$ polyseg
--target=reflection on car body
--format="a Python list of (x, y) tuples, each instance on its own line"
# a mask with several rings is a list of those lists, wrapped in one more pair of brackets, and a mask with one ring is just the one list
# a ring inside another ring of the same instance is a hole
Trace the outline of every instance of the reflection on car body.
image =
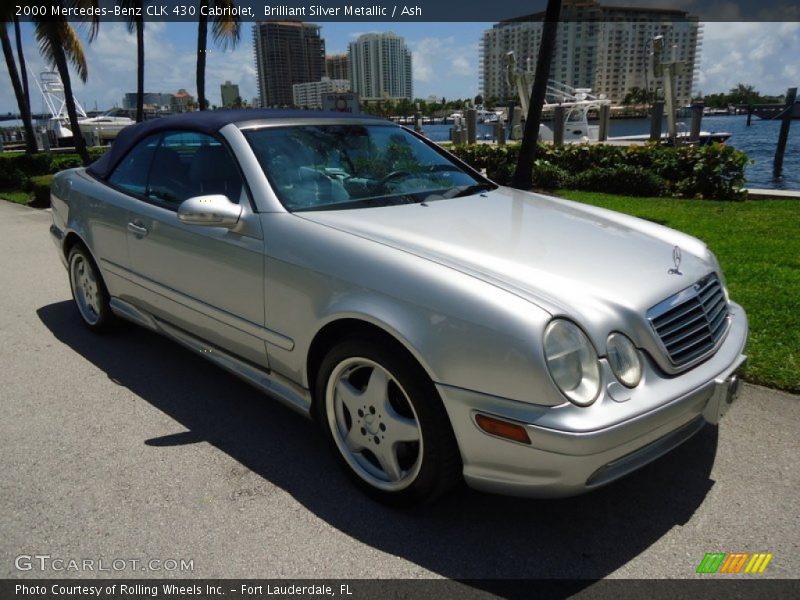
[(319, 422), (341, 463), (363, 489), (386, 503), (408, 504), (432, 499), (463, 480), (477, 489), (528, 496), (563, 496), (585, 492), (627, 474), (675, 447), (708, 423), (716, 423), (737, 395), (747, 329), (745, 312), (730, 299), (717, 260), (701, 241), (649, 222), (551, 197), (500, 187), (423, 137), (377, 118), (296, 111), (215, 111), (160, 119), (124, 129), (109, 152), (92, 166), (58, 173), (52, 189), (54, 239), (69, 276), (79, 314), (88, 327), (100, 333), (121, 317), (163, 333)]

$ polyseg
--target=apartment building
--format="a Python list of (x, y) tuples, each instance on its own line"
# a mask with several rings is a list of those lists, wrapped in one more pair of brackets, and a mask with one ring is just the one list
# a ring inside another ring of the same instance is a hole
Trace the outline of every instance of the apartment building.
[[(686, 67), (676, 80), (676, 96), (680, 104), (688, 104), (696, 88), (702, 39), (702, 26), (697, 18), (682, 10), (605, 6), (594, 0), (564, 0), (549, 78), (574, 87), (592, 88), (595, 93), (604, 94), (617, 105), (632, 88), (651, 89), (662, 88), (662, 81), (653, 77), (650, 62), (653, 37), (663, 35), (666, 49), (664, 59), (683, 61)], [(506, 77), (506, 54), (513, 50), (519, 66), (534, 72), (543, 30), (544, 13), (537, 13), (498, 23), (484, 33), (481, 40), (479, 76), (481, 90), (485, 98), (516, 99), (516, 91), (509, 88)]]

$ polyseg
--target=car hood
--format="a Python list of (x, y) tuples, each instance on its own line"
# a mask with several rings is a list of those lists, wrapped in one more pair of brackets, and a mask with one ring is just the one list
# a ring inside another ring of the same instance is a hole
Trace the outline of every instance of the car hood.
[[(695, 238), (653, 223), (611, 211), (552, 197), (501, 187), (496, 190), (468, 197), (431, 201), (425, 205), (415, 204), (351, 210), (307, 212), (301, 213), (303, 218), (398, 249), (461, 271), (528, 299), (553, 314), (566, 314), (597, 322), (604, 315), (642, 314), (649, 308), (674, 293), (687, 287), (714, 269), (713, 260), (705, 245)], [(676, 273), (673, 252), (676, 245), (681, 249), (680, 273)]]

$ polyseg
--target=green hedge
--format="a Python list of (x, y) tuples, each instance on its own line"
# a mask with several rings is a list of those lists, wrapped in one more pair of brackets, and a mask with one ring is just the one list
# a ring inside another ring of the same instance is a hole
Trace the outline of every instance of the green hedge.
[[(0, 190), (19, 190), (32, 189), (31, 179), (34, 177), (54, 174), (62, 170), (82, 166), (82, 162), (78, 155), (73, 153), (49, 153), (42, 152), (31, 155), (20, 153), (0, 153)], [(103, 154), (105, 148), (94, 148), (89, 150), (92, 157), (96, 158)]]
[(50, 174), (46, 175), (39, 175), (31, 177), (28, 182), (28, 188), (32, 193), (32, 198), (29, 202), (29, 205), (39, 208), (45, 208), (50, 206), (50, 190), (54, 175)]
[[(670, 196), (732, 200), (743, 198), (745, 181), (744, 170), (749, 161), (745, 153), (724, 144), (696, 146), (687, 145), (675, 147), (655, 144), (623, 146), (600, 144), (570, 144), (559, 147), (542, 144), (538, 147), (537, 158), (532, 175), (535, 186), (542, 189), (571, 188), (642, 196)], [(478, 144), (469, 146), (455, 146), (451, 151), (476, 169), (485, 169), (488, 177), (501, 184), (509, 184), (515, 168), (519, 152), (519, 144), (503, 146)]]
[[(570, 144), (559, 147), (540, 143), (532, 175), (535, 187), (548, 190), (566, 188), (649, 197), (669, 196), (731, 200), (744, 198), (744, 169), (749, 161), (744, 153), (724, 144), (674, 147), (654, 144), (623, 146), (600, 144)], [(32, 155), (0, 153), (0, 190), (32, 190), (37, 186), (31, 179), (37, 176), (53, 174), (65, 169), (82, 166), (77, 154), (41, 153)], [(478, 144), (469, 146), (456, 146), (450, 150), (476, 169), (485, 169), (488, 177), (500, 184), (509, 185), (515, 169), (519, 152), (519, 144), (502, 146)], [(105, 149), (92, 149), (89, 153), (98, 158)]]

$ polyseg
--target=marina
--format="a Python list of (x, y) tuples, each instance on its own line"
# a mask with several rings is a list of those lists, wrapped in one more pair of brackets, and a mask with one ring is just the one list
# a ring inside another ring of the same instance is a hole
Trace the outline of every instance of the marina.
[[(784, 190), (800, 190), (800, 128), (791, 128), (784, 160), (783, 178), (776, 180), (772, 178), (772, 167), (776, 141), (780, 127), (780, 120), (767, 121), (754, 119), (748, 128), (746, 115), (708, 117), (703, 118), (703, 129), (712, 132), (723, 131), (731, 134), (726, 143), (746, 153), (752, 162), (746, 168), (747, 183), (748, 187)], [(635, 136), (649, 130), (649, 119), (611, 119), (609, 134), (611, 138)], [(451, 125), (436, 124), (423, 126), (425, 135), (435, 141), (448, 141)], [(477, 124), (477, 135), (479, 139), (493, 140), (493, 130), (492, 124)]]

